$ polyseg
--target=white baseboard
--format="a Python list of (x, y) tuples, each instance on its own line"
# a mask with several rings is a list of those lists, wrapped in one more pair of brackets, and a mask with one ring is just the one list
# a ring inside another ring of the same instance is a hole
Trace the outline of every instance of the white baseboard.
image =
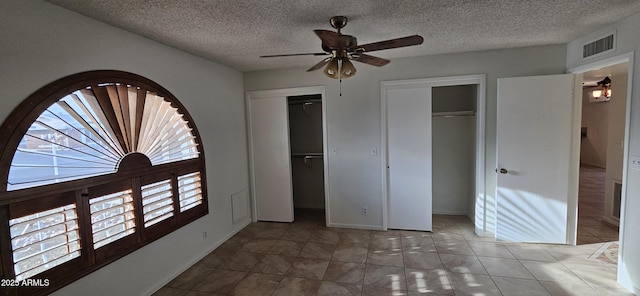
[(469, 215), (468, 211), (463, 211), (465, 212), (459, 211), (442, 211), (436, 210), (434, 209), (432, 213), (434, 215), (448, 215), (465, 216), (469, 216)]
[(334, 223), (330, 223), (326, 226), (330, 227), (343, 228), (366, 229), (367, 230), (384, 230), (381, 226), (375, 225), (364, 225), (352, 224)]
[(208, 249), (201, 253), (193, 259), (191, 261), (187, 261), (186, 264), (176, 269), (174, 273), (171, 275), (158, 282), (158, 284), (149, 288), (144, 294), (147, 295), (152, 295), (163, 287), (176, 277), (181, 274), (203, 258), (221, 245), (232, 237), (251, 223), (248, 219), (247, 222), (241, 224), (229, 234), (219, 240), (215, 243)]

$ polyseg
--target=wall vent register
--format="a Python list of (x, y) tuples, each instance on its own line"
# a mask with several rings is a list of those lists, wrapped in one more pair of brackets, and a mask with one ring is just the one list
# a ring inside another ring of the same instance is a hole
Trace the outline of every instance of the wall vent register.
[(594, 41), (583, 45), (583, 52), (582, 57), (584, 59), (606, 52), (615, 50), (615, 34), (611, 34), (607, 36)]

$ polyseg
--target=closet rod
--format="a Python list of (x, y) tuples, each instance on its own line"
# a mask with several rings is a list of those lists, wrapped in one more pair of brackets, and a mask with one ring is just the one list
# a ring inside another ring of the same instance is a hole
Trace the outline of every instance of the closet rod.
[(317, 158), (323, 159), (323, 154), (321, 153), (311, 153), (307, 154), (299, 153), (297, 154), (292, 154), (292, 157), (296, 157), (303, 158), (304, 164), (310, 167), (311, 165), (310, 160)]
[(432, 117), (471, 117), (475, 116), (475, 111), (454, 111), (452, 112), (436, 112), (432, 113)]
[(315, 158), (321, 158), (325, 157), (321, 154), (323, 153), (291, 153), (291, 157), (295, 157), (304, 158), (305, 160)]
[(323, 156), (321, 155), (306, 155), (308, 156), (304, 156), (304, 158), (305, 160), (310, 159), (319, 158), (323, 158)]

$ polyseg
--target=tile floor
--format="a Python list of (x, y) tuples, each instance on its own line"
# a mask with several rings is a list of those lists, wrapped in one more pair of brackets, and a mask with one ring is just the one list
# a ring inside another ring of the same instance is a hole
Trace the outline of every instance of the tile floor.
[(610, 224), (603, 222), (601, 218), (604, 214), (605, 173), (605, 169), (583, 165), (580, 169), (579, 205), (578, 218), (578, 244), (586, 244), (613, 241), (617, 241), (619, 238), (618, 228)]
[(331, 228), (325, 227), (324, 213), (316, 211), (297, 211), (295, 223), (276, 223), (260, 222), (251, 224), (154, 294), (154, 296), (259, 295), (318, 295), (468, 295), (633, 295), (616, 283), (616, 265), (588, 258), (602, 246), (604, 241), (617, 240), (617, 229), (601, 222), (602, 202), (598, 192), (605, 190), (598, 178), (602, 171), (595, 168), (587, 168), (580, 173), (584, 179), (579, 206), (579, 246), (572, 246), (497, 242), (492, 239), (474, 236), (472, 224), (466, 216), (433, 215), (434, 232), (398, 231), (377, 231)]
[(291, 224), (259, 222), (251, 224), (157, 292), (154, 296), (175, 295), (204, 296), (211, 295), (428, 295), (632, 295), (615, 283), (615, 266), (589, 258), (603, 243), (585, 244), (576, 247), (553, 245), (504, 243), (474, 236), (471, 222), (464, 216), (434, 216), (434, 229), (433, 233), (408, 231), (377, 231), (325, 228), (322, 213), (298, 213), (296, 222)]

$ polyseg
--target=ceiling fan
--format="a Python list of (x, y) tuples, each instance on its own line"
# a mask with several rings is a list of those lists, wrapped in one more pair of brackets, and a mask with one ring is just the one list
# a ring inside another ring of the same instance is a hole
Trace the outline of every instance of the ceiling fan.
[(359, 45), (355, 36), (347, 35), (341, 33), (341, 29), (345, 27), (348, 21), (347, 17), (343, 16), (335, 16), (330, 18), (330, 23), (333, 28), (337, 29), (337, 32), (326, 30), (314, 30), (315, 34), (322, 40), (321, 47), (324, 52), (314, 53), (284, 54), (260, 56), (262, 58), (279, 57), (309, 55), (318, 56), (330, 55), (307, 70), (308, 72), (320, 69), (325, 66), (324, 71), (325, 75), (331, 78), (338, 79), (347, 78), (355, 75), (356, 70), (351, 61), (351, 60), (379, 67), (389, 64), (389, 60), (369, 55), (365, 53), (376, 51), (418, 45), (423, 43), (423, 37), (416, 35)]

